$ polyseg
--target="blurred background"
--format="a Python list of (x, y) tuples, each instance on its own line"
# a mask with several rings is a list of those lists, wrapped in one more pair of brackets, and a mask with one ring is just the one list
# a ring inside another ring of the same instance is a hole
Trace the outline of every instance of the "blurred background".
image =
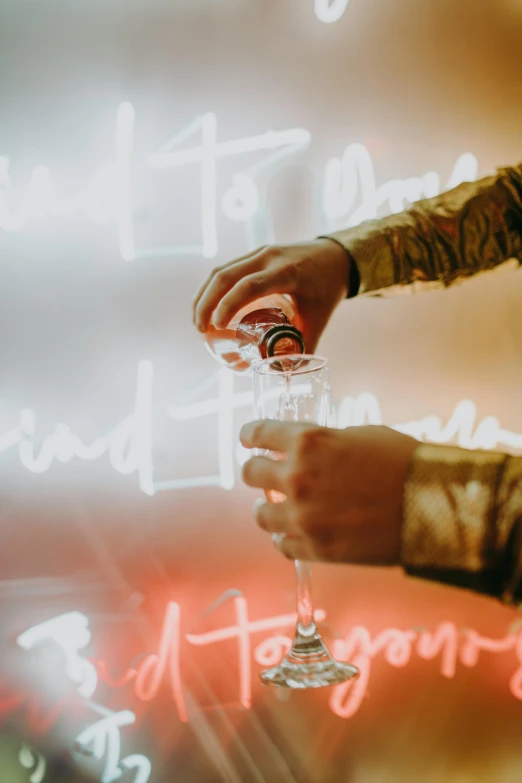
[[(296, 241), (403, 208), (408, 202), (519, 162), (522, 115), (522, 2), (516, 0), (89, 0), (1, 0), (0, 16), (0, 769), (2, 782), (54, 780), (348, 783), (519, 782), (522, 778), (519, 738), (522, 727), (522, 645), (517, 611), (471, 593), (407, 579), (398, 571), (327, 566), (314, 567), (315, 598), (326, 640), (363, 669), (356, 688), (281, 695), (258, 684), (258, 671), (281, 654), (277, 637), (291, 635), (295, 595), (293, 570), (250, 519), (254, 493), (241, 486), (237, 434), (251, 412), (250, 381), (219, 369), (191, 324), (191, 297), (213, 267), (263, 244)], [(376, 422), (409, 427), (418, 437), (512, 451), (522, 446), (521, 274), (493, 272), (448, 291), (346, 302), (339, 308), (319, 348), (329, 358), (341, 424)]]

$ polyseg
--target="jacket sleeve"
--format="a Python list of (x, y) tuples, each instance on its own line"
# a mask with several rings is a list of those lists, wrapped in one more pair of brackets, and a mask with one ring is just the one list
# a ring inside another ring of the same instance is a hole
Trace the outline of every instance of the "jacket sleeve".
[(489, 451), (473, 451), (451, 446), (421, 444), (414, 454), (404, 492), (402, 543), (402, 562), (407, 573), (471, 589), (501, 598), (509, 604), (522, 601), (522, 458)]
[[(351, 271), (349, 297), (357, 294), (381, 294), (397, 293), (397, 288), (409, 288), (447, 286), (458, 280), (499, 266), (510, 260), (517, 266), (522, 262), (522, 164), (516, 167), (501, 169), (495, 174), (472, 183), (464, 183), (436, 197), (417, 202), (407, 211), (380, 219), (365, 221), (358, 226), (330, 234), (330, 238), (342, 245), (355, 263)], [(354, 288), (354, 277), (360, 284)]]
[[(421, 444), (414, 454), (404, 491), (402, 563), (409, 574), (468, 588), (513, 602), (522, 601), (522, 458), (494, 452), (467, 450), (450, 446)], [(507, 262), (516, 268), (522, 263), (522, 170), (521, 166), (499, 170), (495, 175), (473, 183), (465, 183), (442, 195), (415, 203), (408, 211), (379, 220), (367, 221), (354, 228), (332, 234), (330, 238), (344, 246), (351, 258), (349, 297), (359, 294), (382, 295), (450, 285), (473, 275), (502, 266)]]

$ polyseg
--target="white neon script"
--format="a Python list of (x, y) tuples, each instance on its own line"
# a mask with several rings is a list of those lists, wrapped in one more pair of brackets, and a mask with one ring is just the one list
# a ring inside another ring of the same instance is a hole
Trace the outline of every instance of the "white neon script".
[[(27, 187), (18, 205), (14, 204), (13, 185), (10, 173), (11, 162), (8, 157), (0, 157), (0, 229), (9, 232), (18, 232), (32, 220), (41, 220), (47, 217), (63, 217), (81, 212), (98, 224), (116, 222), (120, 255), (125, 260), (147, 257), (193, 254), (209, 258), (215, 257), (218, 251), (216, 221), (217, 199), (216, 164), (219, 159), (259, 152), (266, 153), (262, 159), (235, 174), (231, 185), (224, 193), (221, 204), (224, 214), (234, 221), (248, 221), (259, 209), (259, 193), (254, 178), (264, 171), (275, 167), (285, 158), (309, 147), (312, 138), (310, 132), (300, 128), (268, 132), (225, 142), (217, 142), (217, 116), (210, 112), (194, 119), (178, 133), (174, 134), (161, 149), (147, 156), (146, 162), (154, 170), (172, 170), (190, 164), (199, 164), (201, 241), (190, 245), (176, 244), (143, 248), (136, 247), (133, 206), (132, 163), (135, 121), (135, 111), (133, 105), (125, 101), (117, 109), (114, 159), (103, 165), (95, 172), (87, 188), (73, 197), (60, 199), (52, 174), (48, 167), (40, 165), (33, 170)], [(201, 133), (201, 144), (187, 149), (178, 148), (197, 133)]]
[(19, 203), (15, 205), (12, 179), (10, 174), (11, 160), (7, 157), (0, 157), (0, 229), (6, 232), (18, 232), (31, 221), (37, 221), (49, 217), (65, 217), (82, 211), (95, 223), (104, 224), (112, 221), (117, 222), (120, 252), (124, 260), (132, 254), (133, 241), (132, 237), (131, 186), (130, 164), (132, 153), (135, 113), (131, 104), (124, 102), (117, 109), (114, 160), (103, 165), (95, 172), (90, 183), (84, 191), (65, 199), (60, 197), (51, 172), (47, 166), (39, 165), (32, 172), (26, 190)]
[[(117, 109), (114, 158), (96, 171), (85, 190), (70, 198), (60, 198), (51, 171), (41, 164), (34, 169), (24, 194), (16, 205), (10, 171), (11, 160), (0, 156), (0, 230), (19, 233), (29, 222), (50, 217), (64, 217), (80, 212), (99, 224), (116, 223), (120, 257), (125, 260), (166, 256), (191, 255), (214, 258), (219, 250), (217, 223), (218, 203), (227, 219), (246, 224), (248, 244), (253, 247), (266, 241), (267, 225), (260, 240), (255, 236), (254, 223), (262, 212), (271, 177), (289, 157), (305, 151), (312, 143), (312, 134), (304, 128), (271, 131), (226, 141), (217, 141), (218, 125), (216, 114), (208, 113), (196, 118), (169, 139), (161, 149), (146, 156), (146, 165), (160, 176), (176, 177), (176, 169), (193, 164), (199, 184), (199, 238), (192, 244), (176, 243), (140, 248), (136, 238), (133, 175), (133, 152), (136, 117), (133, 105), (125, 101)], [(409, 203), (425, 196), (437, 195), (441, 189), (440, 175), (431, 171), (419, 177), (392, 180), (377, 186), (373, 162), (370, 153), (362, 143), (349, 144), (340, 158), (333, 157), (327, 162), (321, 184), (323, 217), (329, 227), (336, 221), (343, 220), (343, 225), (355, 225), (363, 219), (375, 217), (379, 211), (400, 211)], [(226, 158), (236, 158), (253, 153), (263, 153), (255, 162), (238, 169), (219, 200), (217, 178), (217, 162)], [(447, 187), (453, 187), (463, 181), (476, 179), (478, 167), (476, 158), (468, 152), (459, 157), (448, 180)], [(197, 135), (201, 141), (188, 149), (181, 146)], [(335, 4), (327, 7), (330, 14), (341, 6)], [(260, 192), (259, 176), (262, 172), (264, 192)]]
[[(45, 642), (52, 642), (62, 651), (66, 660), (65, 674), (77, 687), (78, 693), (87, 700), (94, 695), (98, 684), (97, 668), (79, 653), (90, 643), (91, 635), (88, 616), (76, 611), (60, 615), (33, 626), (18, 636), (17, 641), (18, 645), (26, 650), (32, 649)], [(134, 783), (148, 783), (151, 771), (151, 764), (148, 758), (140, 754), (134, 754), (121, 759), (121, 748), (120, 729), (135, 722), (135, 714), (128, 710), (116, 713), (91, 701), (86, 701), (87, 706), (102, 716), (98, 721), (81, 731), (76, 738), (76, 753), (83, 753), (92, 745), (92, 756), (99, 761), (105, 757), (105, 765), (100, 783), (111, 783), (121, 777), (124, 769), (137, 769)], [(31, 779), (31, 783), (41, 783), (45, 772), (45, 759), (41, 757)], [(33, 755), (29, 750), (21, 749), (20, 762), (28, 768), (34, 764)]]
[[(252, 410), (252, 392), (235, 392), (235, 375), (225, 368), (216, 374), (217, 395), (201, 401), (170, 406), (166, 414), (177, 422), (189, 422), (210, 417), (215, 421), (217, 440), (217, 470), (215, 474), (154, 480), (152, 417), (153, 405), (153, 364), (144, 360), (138, 364), (135, 411), (114, 427), (110, 432), (87, 445), (64, 423), (57, 424), (53, 433), (43, 438), (36, 454), (35, 431), (36, 413), (28, 408), (21, 411), (19, 425), (0, 435), (0, 453), (17, 447), (20, 464), (32, 473), (43, 473), (51, 469), (54, 462), (68, 463), (74, 458), (85, 461), (94, 461), (108, 454), (111, 467), (122, 475), (137, 474), (139, 487), (146, 494), (197, 487), (217, 486), (230, 491), (236, 484), (236, 465), (246, 460), (247, 452), (237, 445), (234, 428), (235, 412), (241, 409)], [(451, 443), (470, 449), (494, 449), (500, 446), (509, 450), (522, 450), (522, 434), (502, 427), (497, 417), (489, 415), (478, 420), (477, 405), (471, 400), (461, 400), (455, 406), (450, 418), (445, 422), (432, 413), (421, 418), (392, 425), (394, 429), (411, 435), (419, 440), (440, 444)], [(337, 424), (342, 427), (384, 423), (379, 401), (373, 393), (365, 392), (353, 397), (345, 396), (338, 407)]]
[[(224, 214), (232, 220), (239, 222), (249, 222), (259, 209), (260, 199), (255, 179), (262, 171), (279, 165), (282, 159), (304, 150), (310, 145), (312, 137), (309, 131), (299, 128), (282, 131), (269, 131), (264, 134), (217, 143), (217, 119), (215, 114), (209, 113), (197, 119), (179, 133), (173, 136), (161, 150), (148, 156), (147, 161), (153, 169), (172, 169), (189, 164), (198, 163), (201, 167), (201, 227), (202, 245), (195, 248), (188, 247), (170, 246), (139, 251), (135, 256), (168, 255), (191, 252), (209, 258), (216, 257), (218, 250), (218, 242), (216, 224), (216, 205), (217, 201), (216, 168), (217, 160), (257, 152), (268, 153), (263, 159), (234, 175), (232, 185), (223, 195), (221, 203)], [(202, 141), (200, 145), (187, 149), (176, 149), (197, 131), (201, 131)]]
[[(330, 228), (342, 219), (342, 226), (356, 226), (364, 220), (376, 218), (382, 208), (386, 212), (397, 213), (402, 211), (410, 204), (422, 198), (428, 198), (440, 194), (442, 186), (440, 177), (435, 171), (429, 171), (419, 177), (396, 179), (377, 185), (373, 161), (368, 150), (363, 144), (355, 143), (347, 146), (341, 158), (333, 157), (326, 163), (323, 188), (323, 210)], [(476, 157), (470, 153), (463, 153), (457, 160), (450, 175), (445, 189), (448, 190), (463, 182), (476, 180), (478, 172), (478, 162)]]
[(100, 783), (111, 783), (121, 777), (125, 769), (137, 769), (134, 783), (145, 783), (149, 780), (152, 768), (150, 760), (142, 754), (133, 754), (121, 759), (121, 729), (134, 723), (136, 718), (135, 714), (129, 710), (124, 710), (117, 713), (106, 710), (107, 714), (95, 723), (90, 725), (79, 734), (76, 739), (76, 745), (80, 753), (91, 746), (94, 758), (99, 761), (105, 758), (105, 763)]
[(86, 461), (96, 460), (107, 454), (114, 470), (123, 475), (137, 473), (140, 489), (149, 496), (154, 493), (152, 478), (152, 399), (153, 367), (151, 362), (143, 361), (138, 364), (137, 373), (137, 388), (134, 412), (118, 424), (107, 434), (98, 438), (89, 445), (85, 445), (66, 423), (58, 423), (53, 433), (44, 438), (37, 454), (35, 442), (36, 414), (32, 409), (22, 409), (18, 425), (0, 436), (0, 452), (17, 447), (20, 463), (29, 471), (36, 474), (48, 471), (55, 460), (64, 464), (75, 458)]
[[(173, 405), (169, 408), (170, 417), (178, 421), (191, 421), (210, 416), (215, 416), (218, 439), (218, 472), (211, 476), (203, 476), (154, 483), (156, 491), (179, 489), (183, 487), (217, 485), (225, 489), (232, 489), (235, 483), (234, 461), (242, 463), (249, 453), (237, 445), (232, 424), (234, 410), (244, 408), (252, 410), (253, 400), (251, 392), (234, 392), (235, 375), (223, 368), (219, 376), (217, 397), (189, 404)], [(515, 450), (522, 449), (522, 435), (502, 427), (497, 417), (487, 416), (478, 421), (476, 404), (470, 400), (463, 400), (457, 403), (449, 419), (445, 424), (438, 416), (430, 414), (420, 419), (391, 425), (394, 429), (411, 435), (421, 441), (436, 443), (454, 443), (464, 448), (481, 449), (493, 449), (500, 446)], [(343, 427), (385, 423), (377, 396), (365, 391), (355, 397), (345, 396), (339, 405), (336, 425)]]
[(319, 20), (327, 24), (339, 21), (344, 14), (349, 4), (350, 0), (315, 0), (314, 10), (316, 15)]
[(90, 662), (79, 653), (90, 643), (91, 634), (87, 617), (79, 612), (70, 612), (43, 622), (30, 628), (19, 636), (17, 640), (18, 645), (26, 650), (33, 649), (43, 643), (50, 641), (57, 645), (64, 655), (66, 660), (66, 667), (65, 672), (69, 679), (77, 685), (78, 693), (85, 698), (90, 698), (95, 692), (97, 685), (97, 675), (96, 670)]

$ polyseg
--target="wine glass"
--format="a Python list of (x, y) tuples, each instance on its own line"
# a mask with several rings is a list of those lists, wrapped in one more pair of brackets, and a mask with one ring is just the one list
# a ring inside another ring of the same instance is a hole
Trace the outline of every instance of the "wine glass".
[[(305, 422), (327, 426), (332, 424), (332, 412), (331, 391), (327, 360), (313, 355), (275, 356), (253, 364), (254, 390), (254, 406), (256, 419), (270, 419)], [(296, 689), (315, 688), (337, 684), (359, 676), (359, 671), (355, 666), (335, 660), (327, 649), (315, 624), (311, 592), (311, 563), (295, 560), (297, 583), (297, 622), (292, 646), (280, 663), (261, 672), (261, 678), (264, 683)], [(282, 502), (286, 496), (273, 490), (266, 490), (268, 502)], [(285, 456), (261, 449), (260, 453), (277, 460)]]

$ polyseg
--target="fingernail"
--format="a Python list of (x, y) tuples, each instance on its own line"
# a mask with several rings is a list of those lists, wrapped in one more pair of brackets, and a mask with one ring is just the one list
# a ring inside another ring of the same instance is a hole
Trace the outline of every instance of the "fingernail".
[(253, 506), (253, 511), (255, 517), (257, 513), (257, 512), (266, 502), (267, 501), (263, 498), (258, 498), (254, 501)]

